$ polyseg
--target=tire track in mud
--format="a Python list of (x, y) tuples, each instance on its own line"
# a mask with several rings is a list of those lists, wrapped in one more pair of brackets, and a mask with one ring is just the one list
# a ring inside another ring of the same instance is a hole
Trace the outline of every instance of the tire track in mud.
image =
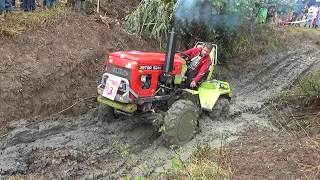
[[(234, 79), (232, 80), (236, 86), (234, 86), (237, 92), (236, 93), (237, 96), (241, 96), (242, 99), (250, 97), (252, 100), (252, 96), (256, 96), (255, 98), (260, 101), (263, 101), (283, 90), (291, 87), (296, 83), (299, 78), (299, 76), (304, 74), (313, 68), (317, 64), (317, 60), (320, 54), (319, 47), (313, 44), (307, 42), (300, 44), (301, 48), (291, 49), (286, 54), (282, 53), (275, 53), (268, 55), (259, 57), (258, 62), (251, 67), (256, 69), (251, 69), (249, 74), (244, 73), (240, 75), (245, 80), (240, 83), (233, 80), (240, 80), (238, 79)], [(267, 60), (267, 63), (263, 62)], [(306, 47), (301, 47), (304, 45)]]
[[(100, 179), (117, 179), (128, 174), (135, 175), (146, 175), (160, 173), (171, 166), (171, 159), (175, 156), (175, 152), (163, 146), (158, 134), (151, 125), (144, 123), (141, 119), (133, 117), (128, 118), (122, 117), (116, 122), (109, 123), (97, 121), (97, 109), (93, 109), (88, 113), (82, 116), (70, 118), (63, 118), (24, 127), (22, 122), (21, 127), (17, 127), (6, 136), (0, 140), (0, 173), (2, 177), (13, 175), (34, 173), (48, 178), (79, 179)], [(301, 73), (306, 73), (310, 70), (317, 68), (320, 64), (317, 59), (320, 53), (318, 46), (306, 42), (293, 44), (291, 49), (284, 53), (274, 53), (259, 57), (253, 62), (246, 63), (241, 70), (236, 71), (237, 67), (228, 67), (229, 72), (235, 72), (229, 82), (235, 96), (231, 102), (229, 118), (212, 120), (204, 115), (200, 120), (200, 130), (195, 138), (185, 145), (189, 150), (183, 153), (182, 159), (186, 159), (198, 146), (207, 144), (216, 148), (246, 134), (250, 129), (259, 129), (269, 131), (278, 130), (269, 123), (270, 116), (263, 104), (267, 99), (284, 89), (288, 88), (297, 81)]]

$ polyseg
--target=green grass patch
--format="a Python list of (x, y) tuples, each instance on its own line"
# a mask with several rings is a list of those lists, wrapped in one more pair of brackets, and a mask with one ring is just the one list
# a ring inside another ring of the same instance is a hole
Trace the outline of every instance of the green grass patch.
[(190, 177), (195, 180), (206, 179), (214, 179), (218, 180), (223, 179), (230, 179), (231, 174), (230, 173), (231, 166), (230, 153), (231, 151), (227, 149), (210, 149), (209, 146), (201, 147), (199, 145), (196, 152), (193, 153), (186, 163), (186, 168), (180, 168), (180, 170), (173, 173), (169, 174), (169, 179), (173, 179), (180, 180), (189, 179)]
[(293, 89), (284, 91), (277, 97), (272, 100), (272, 104), (279, 109), (286, 108), (290, 107), (292, 109), (290, 115), (290, 119), (295, 118), (295, 120), (300, 120), (301, 125), (305, 127), (320, 128), (320, 74), (320, 70), (314, 70), (311, 74), (302, 76), (299, 80), (298, 85)]
[(315, 70), (309, 75), (305, 75), (300, 78), (296, 87), (296, 88), (282, 92), (279, 96), (275, 98), (275, 102), (279, 104), (285, 102), (294, 105), (298, 105), (302, 107), (311, 106), (315, 106), (320, 107), (320, 70)]
[(230, 54), (230, 56), (235, 57), (243, 56), (244, 57), (253, 57), (258, 55), (262, 53), (273, 51), (282, 51), (286, 49), (286, 35), (285, 31), (273, 27), (268, 25), (257, 25), (256, 27), (252, 27), (245, 25), (240, 27), (238, 32), (234, 36), (233, 46), (231, 48), (227, 48), (227, 50)]
[[(237, 32), (233, 35), (229, 37), (231, 39), (229, 46), (224, 46), (220, 49), (220, 53), (224, 54), (224, 58), (228, 59), (231, 58), (237, 58), (246, 59), (251, 57), (255, 57), (269, 52), (282, 52), (287, 50), (290, 39), (314, 39), (317, 35), (318, 31), (314, 29), (305, 28), (301, 27), (288, 26), (280, 27), (276, 27), (269, 24), (255, 25), (251, 26), (244, 24), (239, 27)], [(232, 62), (236, 64), (239, 63), (243, 64), (243, 60)]]
[(1, 21), (3, 21), (0, 27), (0, 36), (16, 36), (20, 35), (26, 30), (37, 30), (54, 26), (55, 25), (62, 19), (66, 17), (71, 11), (68, 9), (60, 7), (56, 7), (58, 8), (50, 9), (40, 9), (33, 13), (29, 12), (18, 11), (14, 11), (11, 13), (6, 14), (5, 18)]
[(314, 39), (317, 35), (318, 34), (319, 34), (318, 30), (317, 30), (313, 28), (309, 28), (299, 27), (290, 26), (288, 27), (283, 28), (285, 33), (288, 38), (298, 38), (296, 37), (303, 38)]

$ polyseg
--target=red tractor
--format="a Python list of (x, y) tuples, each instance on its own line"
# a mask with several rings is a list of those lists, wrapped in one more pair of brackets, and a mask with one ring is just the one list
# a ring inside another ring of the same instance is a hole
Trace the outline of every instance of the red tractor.
[[(131, 51), (111, 52), (106, 62), (106, 71), (102, 76), (101, 84), (97, 87), (98, 95), (98, 101), (101, 102), (99, 109), (99, 118), (109, 122), (115, 120), (119, 114), (125, 115), (146, 117), (155, 114), (164, 114), (160, 118), (154, 119), (150, 123), (154, 124), (157, 128), (161, 127), (163, 140), (166, 146), (175, 145), (181, 146), (190, 141), (195, 135), (198, 124), (198, 118), (203, 111), (206, 111), (208, 116), (215, 118), (223, 113), (228, 113), (229, 109), (229, 102), (231, 98), (231, 92), (229, 83), (212, 79), (214, 67), (217, 63), (217, 46), (215, 45), (210, 54), (212, 61), (211, 66), (202, 81), (198, 83), (198, 89), (182, 89), (178, 86), (186, 79), (185, 74), (188, 66), (186, 58), (191, 58), (182, 52), (175, 52), (175, 34), (173, 28), (170, 34), (166, 53)], [(195, 45), (198, 47), (203, 46), (204, 43), (200, 42)]]

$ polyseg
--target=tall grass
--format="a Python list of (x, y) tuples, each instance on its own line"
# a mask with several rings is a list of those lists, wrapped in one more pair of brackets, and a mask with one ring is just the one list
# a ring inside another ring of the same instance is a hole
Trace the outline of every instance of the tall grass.
[(212, 180), (210, 179), (221, 180), (230, 179), (231, 175), (231, 162), (230, 155), (232, 150), (227, 148), (215, 149), (211, 149), (208, 145), (204, 147), (199, 146), (195, 152), (190, 157), (187, 164), (186, 169), (181, 169), (180, 171), (169, 174), (168, 179), (172, 179), (183, 180), (190, 178), (196, 180)]
[(172, 14), (174, 3), (172, 2), (168, 2), (160, 0), (142, 0), (137, 9), (130, 14), (125, 18), (125, 23), (126, 27), (129, 32), (134, 34), (145, 39), (148, 38), (153, 38), (159, 40), (161, 48), (168, 34), (168, 30), (172, 19)]
[(272, 100), (272, 102), (275, 106), (280, 108), (285, 107), (290, 107), (293, 109), (290, 117), (299, 120), (303, 120), (301, 125), (318, 128), (320, 133), (320, 130), (320, 90), (320, 70), (314, 70), (311, 74), (302, 76), (299, 80), (298, 84), (295, 88), (291, 90), (287, 90), (283, 92), (277, 97)]
[(285, 102), (291, 104), (302, 106), (302, 107), (311, 106), (319, 107), (320, 110), (320, 70), (316, 70), (311, 73), (312, 74), (302, 76), (299, 80), (297, 87), (292, 90), (288, 90), (283, 92), (277, 97), (275, 102)]
[(33, 13), (20, 11), (14, 11), (11, 13), (6, 14), (5, 18), (2, 20), (0, 28), (0, 36), (14, 36), (21, 35), (24, 31), (28, 29), (31, 30), (37, 30), (54, 26), (55, 25), (63, 18), (67, 16), (67, 14), (71, 12), (68, 9), (60, 7), (56, 7), (58, 8), (50, 9), (40, 9)]

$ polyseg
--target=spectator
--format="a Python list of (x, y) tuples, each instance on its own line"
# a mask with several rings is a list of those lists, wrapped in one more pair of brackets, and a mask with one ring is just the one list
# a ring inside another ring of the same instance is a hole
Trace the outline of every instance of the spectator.
[(319, 7), (318, 12), (317, 21), (315, 26), (316, 30), (319, 26), (320, 24), (320, 9)]
[[(292, 8), (293, 12), (293, 16), (292, 21), (298, 21), (302, 19), (302, 12), (304, 8), (304, 4), (303, 4), (302, 0), (298, 0), (293, 6)], [(295, 26), (299, 26), (300, 28), (300, 23), (296, 23)]]
[(4, 17), (5, 9), (5, 0), (0, 0), (0, 18), (3, 18)]
[(5, 0), (5, 8), (6, 12), (10, 12), (13, 11), (13, 8), (11, 0)]
[(261, 23), (265, 23), (265, 22), (267, 15), (267, 9), (266, 5), (264, 5), (259, 9), (258, 16), (258, 22)]
[(80, 14), (85, 14), (86, 8), (86, 1), (84, 0), (75, 0), (75, 7), (77, 12), (80, 12)]
[(36, 0), (38, 7), (43, 7), (43, 1), (41, 0)]
[(276, 25), (282, 26), (282, 24), (283, 26), (285, 21), (288, 22), (288, 19), (286, 13), (287, 15), (288, 10), (285, 4), (281, 3), (277, 3), (276, 6), (275, 11), (276, 9)]
[(319, 16), (319, 6), (317, 5), (314, 6), (316, 7), (314, 13), (314, 17), (315, 17), (312, 24), (313, 28), (316, 28), (316, 26)]
[(52, 8), (56, 7), (56, 0), (46, 0), (46, 7), (48, 8)]
[(18, 9), (23, 7), (23, 0), (12, 0), (12, 5), (13, 9)]
[(274, 4), (271, 4), (268, 8), (266, 20), (266, 23), (270, 23), (275, 22), (276, 14), (276, 8), (275, 10), (276, 6), (276, 3), (272, 3)]
[(313, 17), (314, 18), (316, 17), (318, 8), (313, 5), (312, 5), (308, 10), (307, 18), (308, 20), (304, 26), (305, 27), (309, 26), (309, 29), (313, 21)]
[(23, 0), (23, 8), (25, 12), (34, 12), (36, 7), (35, 6), (35, 0)]

